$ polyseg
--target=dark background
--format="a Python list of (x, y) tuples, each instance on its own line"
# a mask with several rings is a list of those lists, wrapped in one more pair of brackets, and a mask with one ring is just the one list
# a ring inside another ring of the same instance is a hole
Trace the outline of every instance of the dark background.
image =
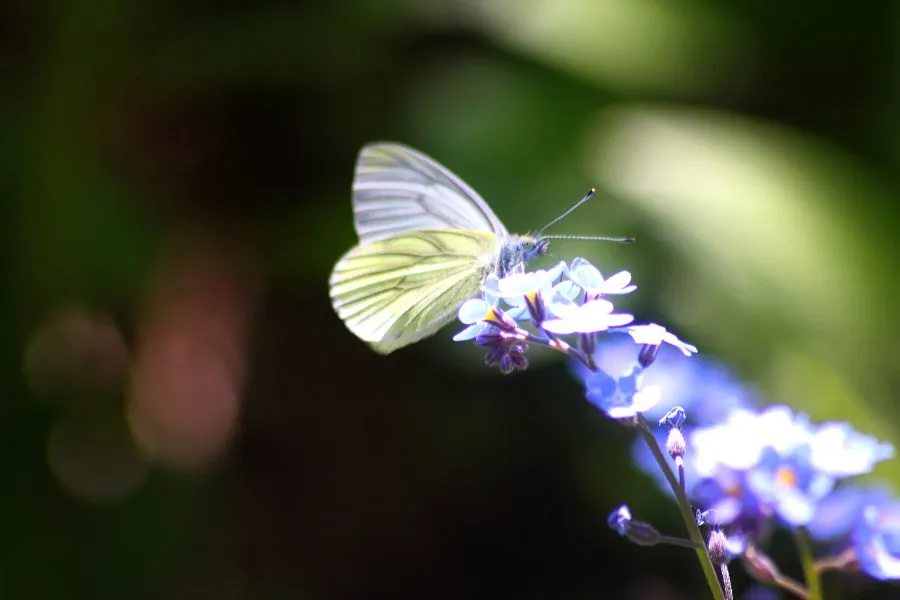
[[(786, 402), (817, 420), (843, 419), (883, 439), (897, 442), (896, 272), (900, 142), (900, 10), (895, 2), (572, 0), (261, 2), (99, 1), (7, 2), (0, 6), (0, 178), (5, 290), (0, 307), (0, 449), (5, 485), (0, 498), (0, 598), (706, 598), (697, 560), (688, 551), (630, 546), (606, 527), (606, 515), (623, 501), (665, 531), (680, 532), (675, 507), (629, 464), (630, 435), (590, 407), (559, 357), (533, 349), (531, 369), (506, 378), (482, 365), (479, 349), (450, 342), (451, 329), (388, 357), (377, 356), (349, 333), (331, 310), (326, 284), (331, 266), (354, 241), (349, 192), (356, 152), (367, 140), (402, 140), (436, 158), (478, 189), (513, 232), (539, 228), (597, 185), (600, 196), (554, 228), (556, 234), (637, 236), (637, 245), (557, 241), (553, 249), (559, 258), (588, 257), (606, 273), (630, 269), (640, 289), (621, 305), (642, 320), (660, 321), (761, 389), (770, 402)], [(897, 591), (856, 578), (828, 579), (847, 598), (893, 597)], [(789, 537), (772, 551), (796, 575)], [(895, 462), (879, 466), (878, 477), (895, 483), (900, 470)], [(741, 592), (752, 584), (735, 564), (735, 583)]]

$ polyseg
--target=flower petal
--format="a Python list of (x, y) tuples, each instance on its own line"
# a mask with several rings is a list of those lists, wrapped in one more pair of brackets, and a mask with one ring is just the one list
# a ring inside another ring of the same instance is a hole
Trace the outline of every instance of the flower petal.
[(453, 336), (452, 340), (456, 342), (468, 341), (474, 339), (487, 328), (484, 323), (475, 323), (468, 326)]
[(484, 318), (487, 312), (490, 307), (487, 302), (480, 298), (471, 298), (463, 303), (460, 308), (458, 314), (459, 320), (463, 323), (469, 325), (479, 322)]

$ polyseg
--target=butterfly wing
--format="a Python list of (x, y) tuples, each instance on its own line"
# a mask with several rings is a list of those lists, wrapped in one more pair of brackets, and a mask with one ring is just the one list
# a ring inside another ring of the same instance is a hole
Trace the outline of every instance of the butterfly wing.
[(353, 187), (353, 204), (355, 228), (362, 244), (418, 230), (451, 228), (490, 232), (502, 239), (508, 236), (506, 228), (482, 198), (470, 187), (447, 169), (426, 155), (400, 144), (380, 142), (364, 145), (358, 156)]
[(453, 319), (460, 305), (478, 292), (487, 270), (497, 251), (497, 237), (491, 233), (466, 230), (447, 229), (415, 231), (360, 244), (353, 248), (337, 262), (330, 279), (330, 294), (335, 310), (351, 331), (369, 344), (378, 352), (385, 354), (429, 336)]

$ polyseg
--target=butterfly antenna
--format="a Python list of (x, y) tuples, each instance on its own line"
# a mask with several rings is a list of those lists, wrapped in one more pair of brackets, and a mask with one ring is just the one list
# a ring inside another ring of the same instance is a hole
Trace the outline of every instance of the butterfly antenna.
[(567, 216), (593, 197), (596, 193), (596, 188), (591, 188), (584, 197), (570, 208), (547, 224), (539, 230), (541, 233)]
[(629, 244), (636, 241), (636, 237), (617, 237), (595, 236), (562, 235), (551, 235), (549, 236), (542, 236), (543, 238), (548, 239), (582, 240), (595, 241), (606, 241)]

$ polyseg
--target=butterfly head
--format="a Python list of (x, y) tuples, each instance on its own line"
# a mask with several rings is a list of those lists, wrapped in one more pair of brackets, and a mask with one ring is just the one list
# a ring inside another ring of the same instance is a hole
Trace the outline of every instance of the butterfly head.
[(496, 270), (498, 275), (502, 277), (510, 273), (522, 270), (527, 263), (544, 256), (549, 252), (550, 240), (540, 235), (520, 235), (513, 237), (505, 243), (501, 249)]
[(527, 263), (531, 261), (544, 256), (549, 252), (550, 242), (547, 238), (537, 235), (526, 235), (521, 237), (520, 240), (522, 247), (522, 262)]

